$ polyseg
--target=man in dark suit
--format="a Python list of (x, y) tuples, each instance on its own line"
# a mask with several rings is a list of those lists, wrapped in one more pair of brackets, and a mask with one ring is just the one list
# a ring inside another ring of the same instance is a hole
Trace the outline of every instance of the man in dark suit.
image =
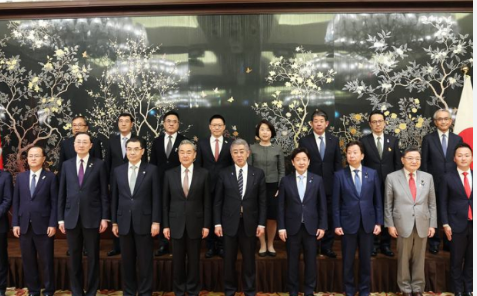
[[(106, 154), (105, 163), (109, 178), (109, 184), (112, 185), (112, 178), (115, 168), (123, 164), (128, 163), (128, 160), (126, 150), (126, 142), (130, 139), (136, 136), (132, 133), (132, 129), (134, 125), (134, 119), (131, 114), (127, 113), (121, 113), (118, 118), (118, 123), (119, 134), (114, 134), (110, 136), (109, 140), (109, 144), (107, 147)], [(106, 254), (109, 256), (113, 256), (117, 255), (121, 253), (119, 239), (115, 237), (113, 240), (113, 249)], [(147, 149), (144, 149), (141, 161), (147, 162)]]
[[(173, 110), (168, 112), (163, 115), (163, 121), (164, 133), (163, 133), (153, 141), (150, 158), (150, 163), (158, 167), (158, 179), (160, 188), (163, 188), (163, 184), (165, 172), (166, 171), (172, 168), (180, 166), (178, 154), (178, 148), (181, 141), (186, 139), (185, 137), (178, 133), (180, 122), (179, 114)], [(163, 235), (159, 234), (160, 245), (158, 250), (153, 254), (156, 256), (161, 256), (169, 252), (168, 240), (163, 237)]]
[[(363, 165), (377, 171), (381, 186), (381, 195), (383, 199), (381, 203), (382, 205), (384, 201), (383, 191), (384, 193), (384, 182), (388, 174), (393, 172), (402, 168), (401, 155), (399, 148), (399, 140), (395, 137), (384, 133), (386, 125), (385, 116), (382, 111), (374, 110), (369, 116), (368, 120), (372, 133), (361, 138), (360, 141), (362, 144), (364, 149), (363, 153), (364, 153)], [(391, 238), (387, 230), (381, 232), (379, 236), (374, 236), (375, 245), (372, 251), (372, 256), (377, 256), (377, 248), (380, 247), (381, 252), (385, 255), (391, 257), (395, 255), (391, 250)]]
[(373, 235), (379, 235), (383, 222), (383, 209), (380, 178), (375, 170), (362, 166), (361, 162), (364, 157), (364, 148), (360, 141), (351, 141), (346, 146), (346, 156), (349, 166), (335, 174), (333, 194), (333, 222), (336, 234), (342, 236), (343, 273), (345, 296), (353, 296), (356, 292), (356, 287), (354, 279), (354, 266), (356, 249), (359, 245), (359, 296), (370, 296), (371, 272), (371, 252), (373, 248)]
[(246, 296), (252, 296), (256, 295), (255, 281), (256, 277), (255, 264), (255, 252), (257, 237), (264, 233), (266, 218), (266, 188), (264, 171), (247, 164), (247, 159), (250, 154), (250, 148), (245, 140), (237, 139), (231, 145), (231, 154), (235, 165), (224, 169), (220, 173), (216, 188), (214, 207), (215, 234), (220, 237), (224, 236), (224, 284), (225, 296), (234, 296), (238, 289), (235, 265), (237, 258), (237, 253), (239, 246), (242, 256), (242, 283), (243, 291)]
[(473, 177), (473, 172), (470, 168), (473, 159), (471, 147), (467, 144), (458, 144), (454, 153), (454, 159), (458, 168), (454, 171), (450, 171), (444, 175), (439, 186), (440, 198), (440, 205), (441, 217), (445, 233), (450, 243), (450, 274), (455, 296), (471, 296), (473, 291), (473, 185), (472, 181)]
[(8, 212), (12, 204), (13, 187), (11, 174), (3, 170), (0, 170), (0, 296), (5, 296), (6, 286), (7, 288), (8, 264), (8, 257), (7, 248), (8, 250), (7, 239), (8, 233), (10, 229), (9, 226)]
[[(458, 144), (461, 144), (463, 141), (461, 137), (449, 131), (452, 124), (452, 118), (450, 112), (444, 109), (440, 109), (435, 112), (433, 116), (437, 131), (427, 135), (423, 138), (422, 147), (422, 163), (421, 170), (425, 172), (429, 173), (433, 176), (434, 184), (440, 184), (444, 175), (448, 172), (452, 172), (456, 170), (456, 164), (453, 159), (453, 152)], [(433, 237), (429, 239), (429, 251), (433, 254), (437, 254), (439, 250), (440, 239), (438, 230)], [(436, 197), (439, 205), (440, 194), (439, 186), (436, 186)], [(443, 248), (447, 249), (447, 243), (445, 243)]]
[(70, 255), (70, 276), (71, 288), (73, 295), (83, 295), (84, 282), (81, 250), (83, 243), (88, 253), (88, 288), (85, 295), (96, 295), (99, 283), (99, 234), (104, 232), (107, 228), (110, 215), (106, 169), (102, 160), (90, 156), (89, 152), (92, 147), (91, 138), (87, 133), (80, 132), (75, 135), (74, 145), (77, 156), (64, 162), (62, 167), (60, 180), (58, 200), (58, 220), (60, 232), (66, 234)]
[(13, 211), (12, 216), (13, 232), (14, 236), (20, 238), (20, 244), (25, 282), (29, 295), (39, 296), (41, 291), (40, 274), (38, 268), (37, 256), (42, 263), (43, 279), (45, 288), (42, 295), (52, 295), (55, 293), (54, 258), (54, 236), (56, 232), (57, 222), (57, 201), (58, 193), (57, 180), (54, 173), (41, 169), (46, 158), (43, 147), (33, 146), (27, 150), (27, 160), (30, 169), (17, 175), (13, 201)]
[(176, 296), (198, 296), (200, 291), (200, 257), (201, 239), (205, 239), (208, 235), (211, 224), (211, 202), (209, 186), (209, 175), (208, 171), (193, 164), (196, 157), (196, 146), (188, 140), (183, 140), (179, 147), (179, 159), (182, 165), (166, 172), (164, 181), (163, 200), (163, 230), (165, 238), (169, 240), (172, 238), (173, 252), (173, 289)]
[(316, 240), (320, 240), (324, 235), (327, 225), (327, 219), (326, 198), (323, 180), (320, 176), (314, 174), (308, 171), (310, 159), (306, 148), (296, 148), (291, 155), (292, 163), (295, 168), (296, 172), (285, 177), (281, 180), (278, 198), (279, 199), (277, 220), (280, 239), (285, 242), (287, 247), (288, 283), (289, 296), (297, 296), (299, 292), (299, 265), (300, 249), (303, 244), (304, 252), (305, 274), (304, 287), (304, 295), (309, 296), (314, 294), (317, 276), (316, 269), (316, 251), (317, 247)]
[(341, 152), (339, 145), (339, 139), (330, 134), (325, 132), (329, 124), (327, 112), (317, 109), (311, 114), (311, 123), (314, 132), (304, 137), (299, 140), (299, 147), (307, 148), (310, 158), (310, 165), (308, 170), (313, 173), (322, 177), (325, 185), (325, 191), (327, 200), (328, 220), (328, 230), (321, 241), (321, 254), (331, 258), (336, 258), (336, 253), (332, 250), (334, 239), (334, 233), (332, 225), (332, 219), (331, 206), (332, 202), (334, 173), (342, 168)]
[(112, 231), (115, 236), (120, 238), (122, 254), (122, 274), (124, 295), (152, 295), (153, 283), (153, 237), (159, 233), (160, 227), (160, 189), (157, 180), (157, 167), (141, 160), (145, 150), (144, 142), (136, 137), (132, 137), (126, 143), (128, 163), (122, 164), (114, 169), (111, 188), (112, 194)]
[[(232, 140), (224, 137), (224, 132), (226, 128), (225, 119), (220, 115), (216, 114), (211, 117), (209, 121), (209, 129), (211, 133), (210, 137), (199, 140), (197, 146), (197, 158), (195, 162), (198, 165), (208, 170), (210, 174), (210, 183), (209, 187), (212, 199), (211, 204), (212, 205), (214, 201), (215, 191), (215, 186), (217, 182), (219, 173), (224, 168), (233, 165), (233, 161), (230, 152), (230, 146)], [(224, 256), (223, 245), (223, 239), (216, 236), (215, 233), (210, 233), (207, 239), (207, 251), (205, 255), (206, 258), (210, 258), (217, 254), (222, 257)]]
[[(71, 125), (72, 127), (72, 136), (68, 138), (63, 140), (60, 144), (60, 152), (58, 168), (59, 172), (58, 175), (60, 175), (63, 162), (72, 158), (76, 157), (76, 153), (75, 149), (74, 144), (75, 135), (80, 132), (88, 133), (89, 126), (88, 122), (84, 116), (76, 116), (72, 121)], [(92, 142), (92, 148), (89, 153), (91, 157), (102, 159), (102, 145), (100, 140), (91, 136)]]

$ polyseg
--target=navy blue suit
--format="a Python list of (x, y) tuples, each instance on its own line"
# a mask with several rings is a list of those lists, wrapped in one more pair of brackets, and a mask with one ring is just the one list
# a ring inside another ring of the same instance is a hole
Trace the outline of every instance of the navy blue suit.
[(346, 295), (350, 296), (355, 295), (356, 289), (354, 278), (354, 265), (356, 248), (359, 246), (359, 262), (360, 266), (359, 271), (359, 294), (364, 296), (370, 294), (371, 254), (373, 246), (373, 232), (375, 225), (383, 225), (383, 209), (380, 178), (375, 170), (362, 166), (361, 179), (361, 191), (359, 194), (353, 181), (354, 172), (352, 176), (349, 166), (335, 174), (333, 194), (333, 223), (335, 228), (342, 228), (344, 235), (342, 239), (343, 271), (344, 286)]
[(36, 177), (36, 186), (33, 197), (30, 192), (30, 170), (17, 175), (14, 192), (13, 203), (12, 223), (14, 227), (20, 227), (20, 243), (23, 267), (26, 285), (31, 295), (40, 295), (41, 288), (40, 275), (38, 269), (37, 256), (42, 261), (43, 273), (43, 279), (45, 286), (44, 294), (53, 295), (55, 291), (54, 272), (54, 237), (48, 237), (47, 232), (48, 227), (53, 227), (57, 228), (57, 202), (58, 192), (57, 179), (54, 173), (47, 171), (43, 169), (40, 175)]
[(75, 157), (64, 162), (62, 167), (60, 180), (58, 200), (58, 220), (64, 222), (70, 255), (70, 274), (71, 290), (74, 295), (83, 295), (84, 280), (83, 276), (82, 259), (82, 250), (83, 242), (88, 254), (88, 288), (85, 295), (96, 295), (99, 284), (99, 227), (102, 219), (110, 220), (110, 209), (108, 193), (108, 179), (105, 166), (102, 160), (90, 157), (85, 167), (85, 172), (82, 185), (79, 185), (76, 163), (77, 158)]
[(310, 172), (307, 172), (306, 187), (302, 202), (298, 192), (296, 173), (293, 173), (283, 178), (280, 183), (277, 221), (279, 230), (287, 230), (287, 239), (288, 289), (290, 295), (298, 295), (299, 283), (299, 274), (298, 269), (301, 244), (304, 248), (305, 273), (304, 294), (307, 295), (313, 294), (316, 286), (316, 234), (318, 229), (326, 230), (328, 228), (327, 207), (324, 182), (321, 177)]
[(7, 239), (7, 235), (9, 230), (9, 225), (8, 212), (12, 204), (13, 187), (11, 174), (3, 170), (0, 170), (0, 292), (5, 292), (7, 284), (8, 266)]
[[(451, 282), (454, 289), (454, 293), (473, 292), (473, 227), (472, 222), (468, 218), (469, 205), (473, 211), (473, 187), (469, 198), (468, 198), (462, 181), (456, 169), (444, 175), (439, 186), (440, 197), (439, 202), (439, 207), (442, 224), (447, 224), (451, 227), (452, 233), (452, 239), (450, 243)], [(471, 173), (473, 178), (473, 171)]]
[(313, 173), (322, 177), (324, 182), (326, 196), (328, 215), (328, 224), (329, 228), (322, 240), (320, 241), (322, 250), (332, 250), (334, 239), (334, 233), (332, 225), (332, 215), (331, 211), (332, 207), (333, 183), (335, 172), (342, 169), (342, 158), (339, 143), (339, 139), (328, 132), (325, 133), (325, 137), (326, 141), (324, 159), (321, 158), (316, 140), (314, 132), (304, 137), (299, 140), (299, 146), (307, 149), (310, 156), (310, 164), (308, 170)]
[[(420, 169), (425, 172), (429, 173), (433, 176), (434, 184), (439, 184), (446, 173), (457, 169), (456, 163), (454, 161), (454, 152), (457, 145), (463, 142), (462, 138), (454, 133), (450, 132), (447, 141), (447, 151), (445, 157), (443, 152), (441, 140), (439, 137), (438, 130), (425, 136), (422, 142), (422, 160)], [(440, 243), (439, 231), (436, 231), (434, 236), (429, 239), (429, 244), (431, 247), (438, 248)], [(439, 186), (435, 185), (435, 189), (438, 207), (440, 198)], [(438, 209), (438, 217), (440, 221), (440, 210)]]

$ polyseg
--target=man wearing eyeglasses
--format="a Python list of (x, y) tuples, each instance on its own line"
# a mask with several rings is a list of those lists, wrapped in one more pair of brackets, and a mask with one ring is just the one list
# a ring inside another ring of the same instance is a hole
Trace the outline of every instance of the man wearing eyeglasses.
[(153, 238), (159, 233), (161, 212), (157, 167), (141, 160), (145, 152), (144, 142), (137, 137), (133, 137), (126, 142), (126, 151), (128, 162), (119, 166), (114, 169), (111, 186), (112, 198), (112, 231), (115, 236), (120, 238), (122, 254), (122, 274), (124, 295), (152, 295), (153, 283)]
[[(433, 176), (435, 184), (440, 184), (444, 175), (449, 172), (455, 171), (457, 167), (453, 159), (454, 155), (453, 153), (457, 145), (462, 143), (463, 141), (461, 137), (449, 131), (452, 124), (452, 120), (450, 112), (444, 109), (440, 109), (435, 112), (433, 116), (437, 131), (425, 136), (422, 143), (422, 170), (429, 173)], [(439, 232), (436, 232), (436, 234), (433, 238), (429, 240), (429, 251), (433, 254), (438, 254), (440, 242)], [(438, 185), (436, 188), (436, 194), (438, 201), (440, 195)], [(448, 250), (448, 242), (444, 237), (445, 241), (444, 248)]]
[[(160, 187), (162, 191), (165, 171), (180, 166), (180, 163), (178, 153), (178, 148), (180, 143), (187, 138), (178, 133), (180, 122), (179, 114), (172, 110), (164, 114), (163, 121), (164, 133), (163, 133), (153, 141), (150, 158), (150, 163), (158, 167), (158, 179)], [(163, 234), (159, 234), (160, 244), (159, 248), (154, 255), (159, 256), (169, 253), (169, 247), (168, 240), (164, 238)]]
[[(374, 110), (369, 116), (368, 120), (372, 133), (361, 138), (360, 140), (364, 148), (364, 156), (363, 165), (376, 170), (381, 181), (380, 182), (381, 196), (383, 196), (384, 188), (384, 182), (388, 174), (389, 174), (402, 168), (401, 159), (401, 154), (399, 148), (399, 140), (395, 137), (384, 133), (386, 125), (385, 116), (382, 111)], [(385, 255), (391, 257), (395, 255), (391, 250), (391, 238), (387, 230), (385, 228), (379, 235), (374, 237), (374, 247), (371, 255), (376, 257), (378, 247), (380, 247), (381, 252)], [(384, 199), (380, 202), (384, 203)]]
[[(126, 149), (126, 142), (130, 139), (135, 136), (132, 132), (134, 124), (134, 119), (132, 115), (128, 113), (121, 113), (118, 118), (117, 124), (118, 126), (119, 134), (114, 134), (110, 136), (109, 140), (109, 144), (107, 148), (106, 153), (105, 163), (109, 178), (110, 182), (109, 183), (111, 186), (114, 169), (119, 166), (128, 162), (129, 161), (127, 156)], [(106, 254), (109, 256), (114, 256), (120, 254), (121, 252), (119, 240), (118, 238), (113, 238), (113, 249)], [(143, 162), (147, 162), (147, 151), (145, 148), (141, 159)]]
[(432, 175), (418, 170), (421, 163), (421, 156), (417, 147), (410, 147), (404, 151), (402, 161), (404, 168), (388, 175), (385, 182), (385, 224), (390, 235), (397, 240), (398, 263), (397, 282), (403, 296), (422, 296), (425, 286), (425, 276), (424, 271), (425, 253), (427, 238), (433, 236), (437, 227), (436, 197)]
[[(74, 147), (77, 155), (63, 163), (61, 172), (58, 199), (58, 222), (60, 231), (66, 235), (70, 255), (69, 271), (72, 295), (95, 296), (99, 286), (99, 235), (107, 229), (110, 216), (110, 208), (108, 192), (108, 180), (105, 166), (102, 160), (90, 156), (89, 152), (93, 145), (89, 134), (79, 131), (74, 137)], [(87, 251), (88, 264), (87, 283), (88, 283), (86, 292), (83, 291), (84, 283), (82, 257), (81, 251), (83, 244)]]

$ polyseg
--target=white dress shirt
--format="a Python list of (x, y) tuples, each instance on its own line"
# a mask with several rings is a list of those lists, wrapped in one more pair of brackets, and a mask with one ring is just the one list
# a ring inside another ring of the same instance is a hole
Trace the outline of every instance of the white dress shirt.
[(318, 150), (321, 154), (320, 147), (321, 139), (318, 137), (322, 137), (322, 140), (324, 144), (325, 148), (326, 151), (326, 132), (324, 132), (321, 136), (317, 134), (314, 131), (313, 134), (314, 134), (316, 143), (317, 143)]
[(355, 174), (354, 170), (359, 170), (358, 175), (359, 178), (361, 182), (361, 184), (363, 184), (362, 173), (362, 165), (361, 165), (357, 168), (355, 168), (350, 165), (349, 167), (351, 172), (352, 179), (354, 184), (356, 185), (355, 182), (355, 178), (356, 172)]
[(167, 148), (169, 140), (169, 136), (172, 136), (171, 140), (172, 142), (172, 146), (174, 146), (175, 141), (177, 137), (178, 133), (177, 132), (175, 133), (171, 135), (170, 135), (166, 133), (165, 132), (164, 144), (164, 148), (165, 150), (163, 151), (167, 151)]
[(304, 177), (302, 183), (303, 181), (304, 192), (306, 192), (307, 180), (307, 172), (306, 172), (302, 175), (301, 175), (297, 172), (295, 172), (296, 178), (297, 189), (298, 187), (299, 189), (299, 184), (300, 180), (299, 176), (303, 176)]
[(35, 174), (36, 178), (35, 176), (35, 183), (36, 181), (35, 185), (36, 185), (35, 189), (38, 185), (38, 183), (40, 179), (39, 177), (40, 177), (42, 170), (42, 169), (41, 167), (38, 171), (34, 172), (30, 170), (29, 182), (29, 186), (30, 186), (33, 178), (33, 174)]
[[(190, 191), (190, 189), (192, 180), (193, 172), (194, 165), (192, 164), (187, 168), (188, 170), (188, 187)], [(181, 185), (185, 184), (184, 183), (185, 173), (186, 168), (182, 165), (181, 166)]]
[(377, 138), (380, 137), (380, 141), (383, 148), (384, 150), (384, 140), (385, 136), (383, 132), (381, 135), (378, 135), (374, 133), (372, 133), (374, 140), (374, 142), (376, 146), (376, 148), (378, 143)]
[[(133, 170), (132, 168), (133, 164), (130, 162), (128, 162), (128, 183), (131, 178), (132, 172), (133, 174)], [(133, 165), (136, 166), (135, 172), (136, 174), (136, 179), (137, 181), (137, 177), (139, 173), (139, 168), (141, 164), (141, 159), (137, 164)]]
[(473, 187), (472, 178), (471, 170), (469, 168), (467, 171), (463, 171), (458, 168), (457, 169), (458, 173), (464, 187), (464, 177), (463, 173), (466, 172), (468, 173), (467, 178), (469, 182), (470, 187), (471, 191)]
[[(84, 174), (86, 173), (88, 161), (90, 156), (89, 157), (89, 153), (83, 158), (83, 170)], [(77, 155), (76, 160), (76, 164), (77, 176), (79, 173), (79, 171), (81, 163), (80, 161), (82, 159)]]
[(243, 181), (243, 185), (242, 200), (246, 192), (248, 169), (248, 164), (246, 163), (242, 168), (240, 167), (235, 164), (236, 175), (237, 179), (238, 180), (240, 172), (238, 171), (241, 169), (242, 169)]
[(219, 145), (219, 155), (221, 151), (223, 146), (224, 137), (222, 136), (218, 138), (211, 136), (210, 139), (210, 144), (212, 153), (215, 158), (215, 151), (216, 139), (218, 139)]

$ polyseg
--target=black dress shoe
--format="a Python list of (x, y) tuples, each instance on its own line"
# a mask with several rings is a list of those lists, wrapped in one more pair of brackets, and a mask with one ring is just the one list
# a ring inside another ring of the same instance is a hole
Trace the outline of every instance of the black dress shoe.
[(205, 258), (212, 258), (215, 254), (215, 252), (213, 248), (210, 248), (210, 250), (209, 248), (205, 254)]
[(322, 249), (321, 252), (321, 254), (330, 258), (335, 258), (337, 257), (336, 253), (329, 249)]
[(389, 257), (393, 257), (394, 255), (394, 254), (389, 247), (385, 247), (381, 248), (381, 253)]
[(429, 250), (430, 253), (435, 255), (438, 254), (439, 251), (437, 247), (433, 246), (431, 246), (430, 245)]
[(454, 296), (465, 296), (463, 294), (465, 293), (462, 292), (456, 292), (455, 291)]
[(224, 249), (218, 249), (217, 251), (217, 255), (221, 257), (222, 258), (224, 258)]
[(276, 252), (268, 251), (267, 250), (267, 255), (271, 257), (276, 257)]
[(263, 252), (258, 252), (258, 256), (261, 257), (266, 257), (267, 255), (267, 251)]
[(162, 256), (169, 253), (168, 247), (162, 246), (153, 254), (156, 256)]
[(83, 253), (82, 251), (83, 255), (84, 256), (88, 256), (88, 251), (87, 253), (86, 249), (83, 249)]
[(371, 255), (372, 257), (376, 257), (377, 255), (377, 250), (375, 249), (373, 249)]
[(121, 252), (117, 250), (110, 250), (107, 254), (108, 257), (115, 256), (121, 254)]
[[(70, 256), (70, 253), (69, 248), (66, 252), (66, 256)], [(0, 296), (3, 296), (1, 294), (0, 292)]]
[(472, 296), (472, 293), (470, 292), (465, 292), (464, 291), (463, 296)]
[(412, 296), (412, 293), (410, 293), (402, 292), (402, 296)]
[(420, 292), (413, 292), (412, 295), (415, 296), (422, 296), (424, 295)]

